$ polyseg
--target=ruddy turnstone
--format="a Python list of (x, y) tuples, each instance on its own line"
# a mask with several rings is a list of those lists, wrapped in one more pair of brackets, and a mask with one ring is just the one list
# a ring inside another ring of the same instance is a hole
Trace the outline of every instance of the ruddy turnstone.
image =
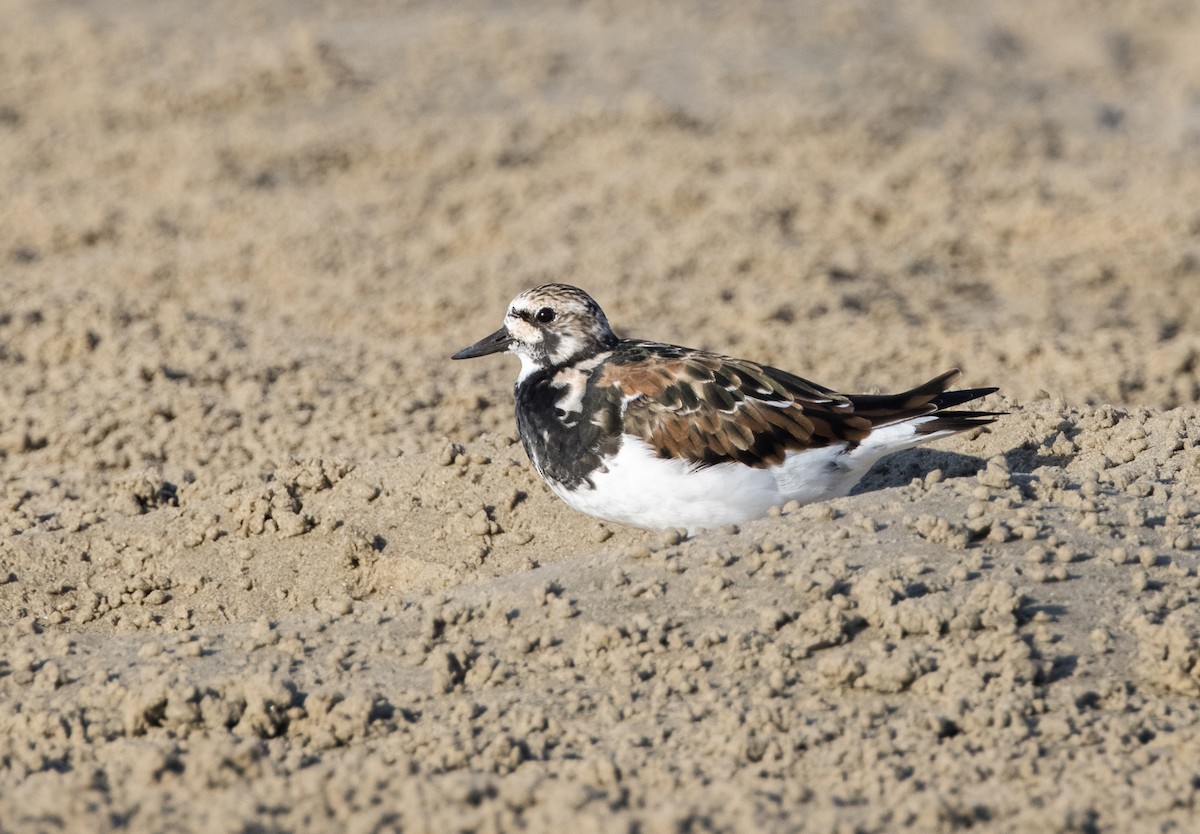
[(554, 492), (574, 508), (602, 519), (648, 528), (704, 528), (753, 519), (788, 501), (805, 503), (845, 496), (880, 457), (993, 422), (999, 413), (947, 410), (991, 393), (997, 388), (946, 390), (961, 374), (953, 369), (907, 392), (889, 395), (841, 394), (776, 368), (714, 353), (615, 335), (598, 303), (575, 286), (556, 283), (525, 290), (510, 303), (501, 329), (453, 355), (456, 360), (503, 352), (515, 353), (522, 364), (515, 386), (516, 414), (520, 438), (536, 470)]

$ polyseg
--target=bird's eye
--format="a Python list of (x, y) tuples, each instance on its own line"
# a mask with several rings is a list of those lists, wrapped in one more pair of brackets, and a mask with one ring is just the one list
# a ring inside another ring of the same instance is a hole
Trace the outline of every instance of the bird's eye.
[(548, 307), (544, 307), (536, 312), (536, 320), (540, 323), (548, 323), (554, 320), (555, 316), (554, 310)]

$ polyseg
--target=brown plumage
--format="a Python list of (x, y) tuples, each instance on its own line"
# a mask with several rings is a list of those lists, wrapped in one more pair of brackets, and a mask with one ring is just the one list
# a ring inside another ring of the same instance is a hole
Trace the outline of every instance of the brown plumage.
[[(733, 461), (759, 468), (781, 464), (788, 453), (843, 442), (853, 447), (880, 426), (939, 411), (995, 391), (993, 387), (947, 392), (947, 387), (961, 375), (955, 368), (909, 391), (891, 395), (843, 395), (776, 368), (706, 352), (634, 340), (624, 340), (604, 364), (594, 385), (615, 387), (627, 402), (623, 416), (624, 432), (641, 438), (662, 457), (679, 457), (701, 466)], [(985, 412), (953, 412), (921, 426), (922, 433), (968, 428), (992, 422), (998, 415)]]

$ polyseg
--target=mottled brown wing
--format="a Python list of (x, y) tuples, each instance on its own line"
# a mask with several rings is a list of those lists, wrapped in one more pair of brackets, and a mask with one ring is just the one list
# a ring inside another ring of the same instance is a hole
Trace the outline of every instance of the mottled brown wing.
[(855, 414), (851, 400), (831, 390), (774, 368), (703, 352), (650, 343), (627, 342), (606, 364), (598, 385), (618, 387), (626, 401), (623, 417), (624, 432), (644, 439), (660, 456), (683, 458), (701, 467), (734, 461), (760, 468), (782, 463), (789, 452), (845, 441), (856, 443), (869, 435), (873, 420)]

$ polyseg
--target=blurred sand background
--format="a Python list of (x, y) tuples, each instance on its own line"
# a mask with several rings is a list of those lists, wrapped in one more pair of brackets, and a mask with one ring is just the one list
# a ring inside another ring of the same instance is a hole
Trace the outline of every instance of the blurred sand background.
[[(1, 2), (0, 32), (0, 831), (545, 831), (1189, 831), (1200, 825), (1200, 529), (1200, 9), (1195, 2), (464, 3), (460, 2)], [(891, 459), (851, 497), (688, 539), (604, 525), (566, 509), (533, 477), (514, 433), (511, 358), (451, 364), (446, 356), (494, 329), (515, 292), (550, 279), (580, 284), (598, 298), (618, 331), (753, 357), (843, 390), (900, 389), (958, 364), (968, 385), (1000, 385), (989, 405), (1013, 412), (990, 430)]]

